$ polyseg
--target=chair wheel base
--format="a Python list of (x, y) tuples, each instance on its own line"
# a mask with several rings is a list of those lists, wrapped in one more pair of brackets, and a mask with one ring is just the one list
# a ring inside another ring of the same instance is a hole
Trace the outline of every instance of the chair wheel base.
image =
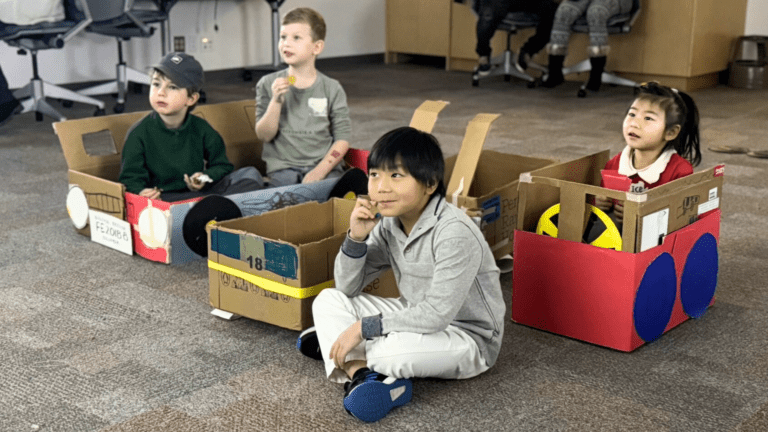
[(35, 119), (36, 121), (41, 122), (43, 119), (43, 114), (39, 112), (35, 112)]
[(581, 88), (582, 89), (579, 89), (577, 93), (577, 97), (581, 98), (585, 98), (587, 96), (587, 92), (585, 89)]
[(119, 103), (113, 107), (113, 112), (119, 114), (124, 112), (125, 110), (125, 104)]
[(105, 115), (105, 110), (102, 108), (97, 108), (94, 113), (93, 116), (101, 116)]

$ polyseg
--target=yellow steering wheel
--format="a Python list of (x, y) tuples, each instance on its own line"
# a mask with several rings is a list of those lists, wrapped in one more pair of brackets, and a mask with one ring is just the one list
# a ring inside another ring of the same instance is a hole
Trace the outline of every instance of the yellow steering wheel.
[[(590, 204), (586, 204), (592, 214), (596, 216), (605, 226), (605, 230), (594, 240), (588, 243), (597, 247), (613, 249), (620, 251), (622, 247), (622, 241), (621, 234), (613, 221), (605, 212)], [(536, 233), (547, 235), (554, 238), (558, 238), (558, 229), (557, 222), (552, 219), (560, 213), (560, 204), (558, 203), (545, 211), (540, 218), (536, 228)], [(585, 238), (583, 242), (587, 242)]]

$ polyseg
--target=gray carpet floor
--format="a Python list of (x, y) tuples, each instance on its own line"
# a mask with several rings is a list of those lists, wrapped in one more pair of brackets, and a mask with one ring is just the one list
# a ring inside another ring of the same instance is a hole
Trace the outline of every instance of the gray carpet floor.
[[(510, 273), (501, 277), (508, 312), (502, 350), (496, 366), (478, 378), (460, 381), (415, 379), (413, 401), (372, 426), (348, 416), (342, 406), (342, 388), (325, 380), (321, 364), (300, 355), (295, 348), (297, 333), (248, 319), (227, 322), (211, 315), (208, 300), (208, 270), (203, 260), (170, 267), (116, 252), (76, 234), (66, 212), (67, 166), (49, 119), (36, 123), (33, 114), (19, 115), (0, 130), (0, 431), (341, 431), (345, 430), (478, 431), (590, 431), (768, 431), (768, 196), (765, 185), (768, 160), (712, 153), (706, 146), (730, 144), (768, 151), (768, 91), (719, 87), (693, 92), (702, 114), (703, 168), (726, 163), (720, 248), (720, 271), (716, 302), (701, 319), (686, 322), (633, 353), (623, 353), (525, 327), (509, 320), (512, 280)], [(633, 95), (629, 88), (609, 87), (584, 99), (576, 98), (577, 83), (567, 83), (556, 89), (528, 89), (521, 81), (490, 80), (473, 89), (468, 73), (448, 72), (427, 64), (390, 65), (349, 62), (325, 68), (327, 74), (340, 80), (347, 91), (353, 126), (353, 147), (369, 148), (382, 133), (407, 123), (421, 100), (440, 99), (452, 102), (439, 116), (434, 132), (448, 156), (458, 152), (468, 121), (480, 112), (503, 114), (493, 125), (484, 148), (524, 155), (567, 160), (608, 148), (615, 155), (622, 149), (621, 122)], [(243, 82), (236, 71), (209, 74), (208, 104), (254, 97), (253, 82)], [(89, 117), (94, 109), (79, 104), (62, 110), (71, 118)], [(149, 109), (145, 94), (129, 96), (128, 111)], [(114, 101), (107, 96), (108, 111)]]

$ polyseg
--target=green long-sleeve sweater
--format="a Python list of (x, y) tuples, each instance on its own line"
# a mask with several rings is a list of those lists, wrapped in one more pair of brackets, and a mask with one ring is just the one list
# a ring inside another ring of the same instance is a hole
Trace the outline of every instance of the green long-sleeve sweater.
[(130, 128), (123, 148), (121, 170), (119, 181), (125, 185), (128, 192), (137, 193), (146, 188), (156, 187), (168, 192), (184, 191), (188, 190), (183, 178), (185, 173), (189, 175), (199, 172), (207, 174), (215, 183), (235, 169), (227, 157), (224, 143), (220, 135), (205, 120), (190, 114), (179, 129), (168, 129), (157, 113), (153, 111)]

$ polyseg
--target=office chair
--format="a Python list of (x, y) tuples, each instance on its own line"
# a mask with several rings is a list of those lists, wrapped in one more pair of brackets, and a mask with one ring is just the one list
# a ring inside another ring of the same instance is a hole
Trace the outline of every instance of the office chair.
[[(608, 21), (607, 26), (609, 34), (622, 34), (629, 33), (641, 10), (640, 0), (633, 0), (632, 8), (629, 12), (612, 16)], [(601, 76), (603, 83), (633, 87), (637, 86), (636, 82), (616, 75), (608, 72), (603, 72)], [(571, 74), (590, 71), (591, 68), (589, 59), (585, 59), (579, 63), (563, 68), (563, 76)], [(573, 33), (589, 33), (589, 27), (585, 16), (581, 16), (572, 26)], [(587, 97), (586, 82), (580, 88), (577, 93), (577, 97)]]
[[(528, 82), (529, 87), (535, 86), (535, 78), (525, 73), (518, 70), (514, 65), (519, 53), (513, 51), (511, 47), (511, 39), (520, 29), (537, 27), (539, 23), (539, 18), (537, 14), (525, 12), (509, 12), (497, 28), (497, 30), (507, 31), (507, 38), (506, 49), (502, 54), (491, 59), (491, 70), (489, 74), (484, 76), (480, 76), (476, 69), (473, 73), (472, 80), (472, 86), (478, 86), (480, 79), (485, 79), (493, 76), (504, 75), (504, 81), (510, 81), (512, 76), (522, 79)], [(528, 66), (545, 72), (546, 68), (529, 60)]]
[(24, 56), (27, 52), (31, 53), (33, 73), (30, 83), (13, 92), (14, 97), (20, 100), (23, 108), (22, 113), (34, 111), (37, 121), (42, 121), (44, 115), (52, 117), (59, 121), (63, 121), (67, 119), (47, 102), (45, 98), (56, 98), (90, 104), (98, 107), (93, 115), (104, 115), (104, 102), (42, 80), (38, 72), (37, 54), (39, 50), (54, 49), (61, 49), (67, 41), (86, 28), (92, 21), (87, 5), (83, 0), (64, 0), (65, 19), (57, 22), (47, 22), (30, 25), (17, 25), (0, 23), (0, 40), (5, 41), (8, 45), (20, 48), (17, 53)]
[(279, 7), (283, 4), (285, 0), (266, 0), (270, 7), (271, 11), (271, 17), (272, 21), (271, 25), (272, 35), (272, 63), (269, 65), (244, 70), (242, 76), (244, 81), (251, 81), (253, 78), (253, 72), (258, 72), (267, 73), (279, 70), (282, 62), (279, 54), (279, 50), (278, 46), (279, 42), (280, 24)]
[[(115, 37), (117, 42), (118, 62), (116, 66), (116, 79), (105, 83), (81, 90), (79, 94), (90, 95), (115, 94), (117, 101), (112, 110), (116, 113), (124, 113), (127, 91), (129, 82), (150, 86), (151, 79), (147, 74), (126, 65), (123, 56), (123, 43), (133, 37), (147, 38), (153, 35), (155, 28), (150, 25), (160, 23), (163, 29), (168, 19), (168, 13), (176, 0), (156, 2), (157, 8), (153, 9), (134, 9), (134, 0), (85, 0), (89, 7), (93, 21), (86, 29), (89, 32)], [(164, 56), (166, 41), (163, 33), (162, 50)]]

